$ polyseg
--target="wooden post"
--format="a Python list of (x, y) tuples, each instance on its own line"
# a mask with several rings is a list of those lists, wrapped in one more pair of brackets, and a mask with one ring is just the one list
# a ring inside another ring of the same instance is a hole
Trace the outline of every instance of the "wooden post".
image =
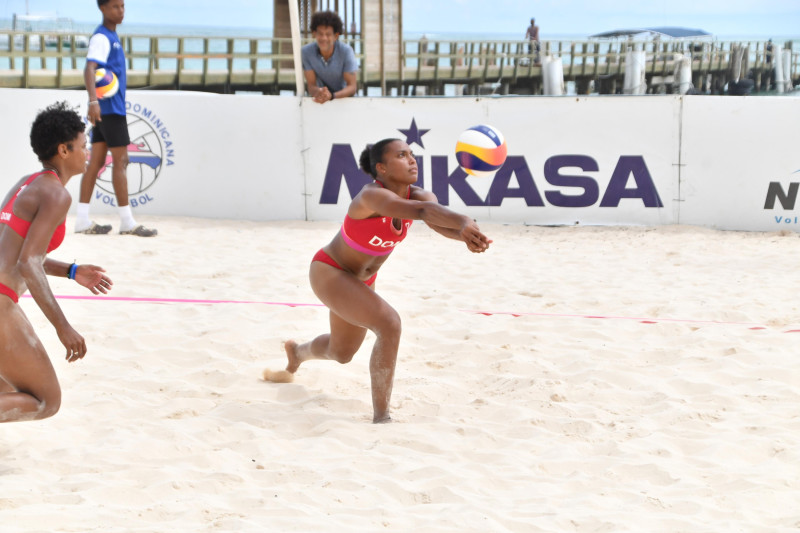
[(290, 33), (292, 41), (293, 64), (295, 75), (296, 94), (298, 98), (302, 98), (305, 92), (304, 79), (302, 71), (301, 47), (300, 28), (300, 23), (298, 6), (296, 0), (289, 0), (288, 6), (290, 25)]
[(203, 43), (203, 58), (202, 75), (201, 82), (204, 87), (207, 83), (208, 68), (209, 58), (208, 59), (209, 51), (209, 38), (204, 38)]
[(435, 47), (435, 56), (436, 56), (434, 68), (434, 79), (438, 85), (439, 79), (439, 60), (438, 60), (440, 52), (440, 42), (437, 41)]
[[(58, 36), (57, 47), (58, 56), (56, 59), (56, 64), (57, 86), (59, 88), (63, 87), (63, 58), (62, 60), (64, 50), (63, 45), (63, 41), (61, 37), (62, 36)], [(73, 41), (74, 43), (74, 36)]]
[(23, 50), (24, 54), (23, 59), (23, 87), (26, 88), (28, 87), (29, 77), (30, 45), (29, 40), (27, 35), (23, 35), (24, 40), (23, 43)]
[(148, 40), (148, 56), (147, 79), (147, 84), (152, 87), (152, 82), (155, 62), (157, 61), (156, 56), (156, 50), (154, 49), (156, 40), (156, 38), (152, 37)]
[(178, 54), (176, 78), (176, 88), (180, 90), (181, 84), (182, 72), (184, 68), (184, 63), (185, 43), (182, 37), (178, 39)]
[(404, 51), (403, 28), (403, 17), (402, 0), (398, 0), (399, 4), (398, 15), (398, 34), (399, 38), (398, 49), (398, 78), (399, 82), (398, 89), (398, 96), (402, 93), (404, 78), (405, 55)]
[[(233, 39), (228, 38), (227, 41), (227, 48), (228, 60), (227, 58), (228, 70), (226, 80), (227, 85), (229, 88), (232, 82), (233, 62), (234, 43)], [(226, 92), (231, 89), (227, 89)]]
[(380, 79), (381, 95), (386, 97), (386, 77), (385, 54), (385, 44), (384, 31), (385, 27), (384, 14), (384, 0), (379, 0), (379, 26), (380, 46), (380, 50), (379, 54), (380, 58)]
[(574, 73), (573, 69), (575, 60), (575, 42), (571, 43), (570, 52), (570, 63), (569, 67), (568, 76), (570, 79), (573, 77)]
[(251, 84), (254, 88), (257, 84), (257, 63), (258, 41), (255, 39), (250, 39), (250, 63), (252, 74), (251, 80)]

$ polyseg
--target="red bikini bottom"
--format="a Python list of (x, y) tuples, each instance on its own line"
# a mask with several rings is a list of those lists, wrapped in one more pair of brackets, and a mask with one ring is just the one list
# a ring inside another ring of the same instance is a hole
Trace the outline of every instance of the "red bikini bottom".
[[(312, 262), (317, 261), (325, 263), (338, 269), (344, 271), (344, 269), (332, 258), (321, 248), (315, 255), (312, 260)], [(364, 282), (366, 285), (371, 287), (374, 284), (377, 277), (377, 272), (374, 275)]]
[(12, 290), (6, 286), (4, 284), (0, 283), (0, 294), (2, 294), (8, 296), (14, 303), (18, 303), (18, 295)]

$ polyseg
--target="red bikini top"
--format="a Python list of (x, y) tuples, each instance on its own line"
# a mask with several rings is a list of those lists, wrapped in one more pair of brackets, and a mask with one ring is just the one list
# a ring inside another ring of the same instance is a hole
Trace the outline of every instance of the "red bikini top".
[[(407, 235), (408, 230), (413, 220), (400, 219), (400, 229), (395, 226), (393, 218), (380, 216), (363, 219), (353, 219), (346, 214), (340, 232), (343, 239), (348, 246), (357, 251), (374, 256), (381, 256), (390, 254), (396, 245), (403, 241)], [(411, 188), (409, 186), (406, 198), (410, 197)]]
[[(23, 190), (38, 177), (47, 172), (54, 174), (56, 173), (47, 169), (37, 173), (31, 174), (25, 182), (20, 187), (0, 213), (0, 224), (6, 224), (19, 235), (25, 239), (32, 223), (19, 217), (13, 213), (13, 206), (16, 199)], [(59, 247), (62, 243), (64, 239), (66, 231), (65, 221), (62, 222), (53, 233), (47, 249), (47, 254)]]

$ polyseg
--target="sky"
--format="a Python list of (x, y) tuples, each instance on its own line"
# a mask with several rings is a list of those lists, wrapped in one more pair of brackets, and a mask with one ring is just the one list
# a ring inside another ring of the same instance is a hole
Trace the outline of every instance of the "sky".
[[(519, 34), (522, 40), (531, 17), (535, 17), (543, 40), (549, 36), (586, 35), (614, 29), (662, 26), (679, 26), (702, 29), (717, 36), (800, 36), (800, 0), (584, 0), (539, 0), (535, 2), (520, 0), (403, 0), (403, 24), (405, 32), (448, 33), (488, 33)], [(273, 0), (126, 0), (126, 22), (133, 24), (189, 25), (196, 26), (272, 28)], [(94, 22), (100, 19), (95, 0), (27, 0), (30, 14), (56, 14), (81, 22)], [(0, 0), (0, 18), (10, 19), (13, 13), (26, 13), (26, 0)]]

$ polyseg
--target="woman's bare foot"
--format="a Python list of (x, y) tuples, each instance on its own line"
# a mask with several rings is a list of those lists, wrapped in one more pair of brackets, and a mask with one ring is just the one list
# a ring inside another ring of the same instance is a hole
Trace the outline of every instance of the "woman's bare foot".
[(286, 371), (291, 373), (295, 373), (299, 367), (302, 361), (298, 358), (297, 353), (297, 349), (298, 345), (294, 340), (289, 340), (285, 342), (284, 346), (287, 356), (287, 362)]
[(285, 370), (281, 370), (273, 371), (269, 369), (264, 369), (262, 374), (263, 380), (275, 383), (291, 383), (294, 379), (294, 374), (297, 370), (302, 362), (297, 355), (298, 344), (293, 339), (285, 342), (284, 346), (287, 356), (287, 365)]

